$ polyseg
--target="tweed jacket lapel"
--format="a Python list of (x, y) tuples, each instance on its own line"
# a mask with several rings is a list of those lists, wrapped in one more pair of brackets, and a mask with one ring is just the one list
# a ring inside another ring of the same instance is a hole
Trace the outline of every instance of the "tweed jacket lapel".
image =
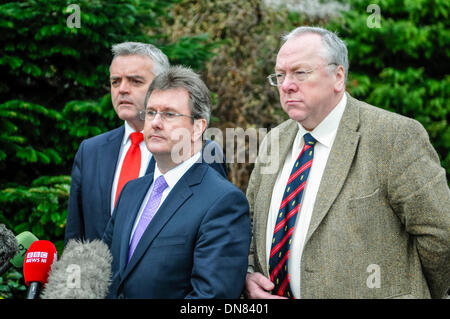
[(310, 238), (328, 212), (339, 193), (346, 179), (358, 146), (360, 134), (357, 130), (359, 126), (359, 109), (356, 100), (347, 93), (347, 104), (340, 123), (323, 175), (316, 198), (312, 215), (305, 243), (307, 243)]
[(257, 215), (254, 219), (255, 224), (254, 227), (258, 229), (256, 241), (256, 245), (261, 248), (258, 255), (259, 263), (263, 268), (264, 273), (267, 274), (266, 255), (266, 229), (273, 189), (278, 175), (284, 164), (284, 160), (289, 152), (295, 139), (298, 129), (297, 121), (290, 120), (286, 128), (282, 130), (275, 128), (270, 132), (271, 138), (267, 143), (267, 149), (262, 157), (262, 161), (267, 164), (261, 164), (261, 177), (260, 188), (265, 191), (260, 192), (256, 201), (254, 211)]

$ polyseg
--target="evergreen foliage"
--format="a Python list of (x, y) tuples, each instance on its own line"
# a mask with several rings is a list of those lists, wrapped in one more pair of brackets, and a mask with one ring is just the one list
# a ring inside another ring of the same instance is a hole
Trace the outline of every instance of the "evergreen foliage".
[(447, 178), (450, 182), (450, 66), (449, 62), (450, 25), (449, 20), (450, 2), (443, 0), (374, 0), (369, 3), (379, 6), (379, 28), (373, 24), (376, 11), (367, 12), (368, 2), (358, 0), (350, 0), (351, 9), (343, 13), (343, 18), (334, 21), (328, 26), (336, 31), (345, 39), (349, 51), (350, 69), (348, 89), (354, 97), (375, 105), (418, 120), (428, 132), (431, 141), (440, 156), (442, 166), (447, 169)]

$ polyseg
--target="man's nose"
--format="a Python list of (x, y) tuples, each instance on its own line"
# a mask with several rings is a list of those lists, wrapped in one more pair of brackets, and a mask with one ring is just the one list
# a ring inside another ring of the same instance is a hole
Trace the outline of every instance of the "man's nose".
[(121, 81), (119, 88), (119, 93), (123, 94), (124, 93), (129, 93), (129, 85), (128, 81), (124, 80), (125, 81)]
[(288, 75), (286, 75), (280, 87), (280, 89), (284, 92), (290, 92), (295, 91), (298, 89), (298, 85), (295, 81), (292, 76)]
[(151, 122), (152, 127), (155, 128), (161, 129), (163, 125), (163, 121), (162, 116), (160, 113), (158, 113), (150, 120)]

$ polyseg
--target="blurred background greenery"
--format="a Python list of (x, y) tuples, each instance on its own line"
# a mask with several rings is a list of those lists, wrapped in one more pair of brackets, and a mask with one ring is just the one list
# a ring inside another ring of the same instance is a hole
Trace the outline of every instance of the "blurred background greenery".
[[(168, 55), (171, 63), (190, 66), (200, 73), (212, 92), (214, 103), (211, 126), (223, 130), (227, 128), (272, 128), (287, 118), (279, 105), (278, 94), (265, 80), (273, 69), (282, 34), (300, 25), (319, 25), (337, 32), (346, 42), (349, 50), (350, 70), (347, 90), (355, 97), (369, 103), (416, 119), (424, 125), (447, 173), (450, 178), (450, 129), (448, 124), (450, 85), (449, 59), (450, 55), (449, 0), (348, 0), (344, 1), (296, 0), (119, 0), (80, 0), (76, 1), (48, 0), (0, 1), (0, 221), (17, 234), (26, 230), (32, 231), (39, 239), (52, 240), (61, 254), (62, 249), (73, 158), (81, 141), (121, 125), (111, 106), (108, 76), (112, 44), (124, 41), (140, 41), (154, 43)], [(25, 290), (21, 269), (12, 269), (0, 279), (0, 298), (23, 298)], [(246, 163), (229, 163), (230, 180), (245, 192), (253, 164), (248, 162), (248, 153)], [(67, 20), (73, 12), (71, 3), (80, 7), (80, 27), (68, 27)]]

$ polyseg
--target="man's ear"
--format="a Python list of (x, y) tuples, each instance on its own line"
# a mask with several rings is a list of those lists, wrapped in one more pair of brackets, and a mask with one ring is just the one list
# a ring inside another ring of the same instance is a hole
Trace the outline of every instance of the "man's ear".
[(196, 119), (194, 120), (193, 131), (192, 141), (194, 142), (202, 139), (202, 136), (206, 128), (207, 124), (205, 119), (201, 118), (200, 119)]
[(345, 91), (345, 71), (343, 66), (341, 65), (340, 65), (336, 68), (335, 73), (336, 80), (335, 83), (334, 88), (336, 92), (340, 92)]

